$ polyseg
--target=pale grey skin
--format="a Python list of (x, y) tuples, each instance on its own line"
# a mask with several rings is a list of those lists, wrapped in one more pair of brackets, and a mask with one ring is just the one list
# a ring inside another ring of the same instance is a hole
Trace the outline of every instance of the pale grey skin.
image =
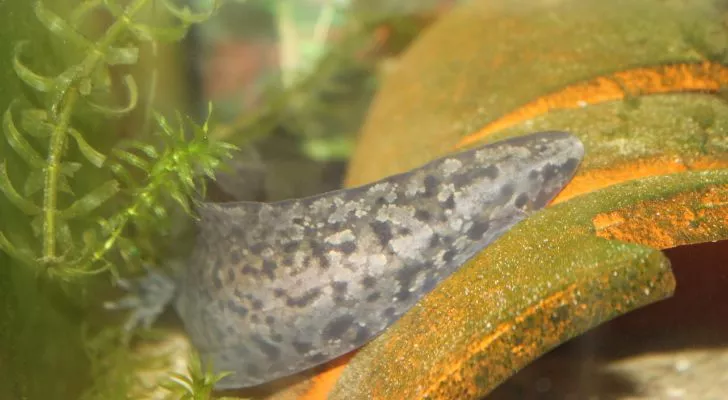
[(531, 212), (545, 206), (572, 177), (584, 154), (582, 143), (574, 136), (560, 132), (545, 132), (514, 138), (441, 158), (409, 172), (393, 176), (367, 185), (306, 198), (272, 203), (204, 203), (200, 208), (199, 235), (192, 255), (176, 285), (174, 304), (195, 347), (217, 372), (233, 371), (216, 385), (216, 389), (243, 388), (262, 384), (321, 364), (366, 344), (399, 318), (436, 285)]

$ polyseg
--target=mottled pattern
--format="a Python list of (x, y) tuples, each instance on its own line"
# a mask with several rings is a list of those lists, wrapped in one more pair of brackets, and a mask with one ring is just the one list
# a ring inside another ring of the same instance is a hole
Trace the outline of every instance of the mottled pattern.
[(235, 371), (219, 383), (218, 388), (239, 388), (259, 384), (315, 366), (357, 348), (379, 334), (456, 269), (532, 211), (545, 206), (571, 178), (584, 153), (581, 142), (566, 133), (541, 133), (507, 140), (436, 160), (412, 171), (357, 188), (342, 190), (312, 197), (269, 204), (244, 202), (202, 205), (200, 231), (195, 251), (178, 287), (176, 307), (195, 346), (217, 371)]

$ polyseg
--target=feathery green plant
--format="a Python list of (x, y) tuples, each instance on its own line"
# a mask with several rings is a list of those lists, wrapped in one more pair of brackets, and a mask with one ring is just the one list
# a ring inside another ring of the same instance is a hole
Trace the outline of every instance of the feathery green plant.
[(221, 373), (215, 373), (208, 369), (204, 368), (198, 354), (193, 353), (188, 356), (188, 366), (186, 374), (172, 373), (166, 382), (161, 385), (171, 392), (168, 400), (206, 400), (210, 399), (215, 385), (221, 379), (230, 374), (225, 372)]
[[(175, 6), (170, 0), (84, 0), (64, 19), (39, 1), (35, 5), (35, 15), (43, 26), (62, 43), (64, 53), (52, 59), (64, 71), (54, 76), (43, 75), (27, 67), (21, 58), (27, 42), (17, 44), (12, 64), (19, 79), (32, 90), (26, 101), (14, 101), (4, 113), (1, 125), (8, 143), (27, 166), (27, 172), (9, 173), (5, 160), (0, 160), (0, 190), (12, 204), (32, 220), (30, 234), (23, 235), (22, 228), (0, 233), (0, 249), (39, 272), (64, 281), (108, 269), (115, 273), (115, 264), (122, 260), (128, 263), (139, 257), (136, 238), (153, 233), (158, 226), (164, 226), (170, 199), (189, 211), (190, 198), (219, 164), (234, 148), (228, 144), (208, 140), (208, 123), (199, 126), (177, 115), (179, 125), (173, 128), (162, 115), (155, 115), (157, 130), (138, 134), (145, 139), (113, 143), (104, 142), (102, 133), (136, 109), (140, 101), (135, 77), (130, 72), (115, 80), (115, 73), (139, 61), (141, 46), (181, 40), (190, 25), (206, 20), (220, 6), (214, 1), (209, 9), (199, 13)], [(90, 18), (102, 12), (111, 16), (113, 23), (93, 40), (82, 33)], [(94, 188), (80, 196), (74, 191), (89, 185), (80, 183), (77, 177), (82, 169), (90, 170)], [(115, 105), (115, 83), (126, 89), (126, 104)], [(158, 21), (173, 20), (173, 24), (160, 27)], [(101, 149), (91, 144), (90, 138), (107, 148)], [(81, 58), (72, 62), (63, 61), (74, 56)], [(150, 98), (156, 88), (149, 87)]]

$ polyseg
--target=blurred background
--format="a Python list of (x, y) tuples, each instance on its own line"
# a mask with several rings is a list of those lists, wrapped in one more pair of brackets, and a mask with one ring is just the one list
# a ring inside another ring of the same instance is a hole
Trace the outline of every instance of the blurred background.
[[(398, 1), (330, 0), (252, 0), (227, 5), (206, 24), (193, 26), (185, 42), (190, 67), (188, 80), (195, 109), (202, 115), (207, 112), (207, 101), (213, 101), (217, 121), (223, 125), (218, 138), (244, 145), (231, 165), (235, 173), (218, 175), (216, 196), (222, 199), (229, 198), (270, 201), (308, 195), (341, 187), (346, 163), (380, 79), (389, 70), (396, 67), (398, 54), (424, 29), (458, 2), (452, 0)], [(191, 1), (198, 7), (206, 7), (205, 0)]]

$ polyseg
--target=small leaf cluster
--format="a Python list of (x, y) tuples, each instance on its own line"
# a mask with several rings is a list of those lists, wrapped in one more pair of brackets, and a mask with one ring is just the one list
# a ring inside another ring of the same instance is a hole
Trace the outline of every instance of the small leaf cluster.
[[(65, 19), (40, 1), (33, 6), (37, 19), (64, 48), (50, 63), (53, 70), (62, 72), (43, 74), (27, 66), (22, 56), (29, 42), (18, 43), (11, 61), (16, 75), (30, 89), (28, 98), (15, 100), (3, 113), (2, 128), (9, 147), (24, 164), (23, 168), (10, 169), (5, 159), (0, 159), (0, 190), (6, 199), (30, 220), (30, 235), (23, 236), (22, 229), (3, 229), (0, 233), (0, 249), (16, 259), (44, 274), (66, 280), (112, 268), (121, 261), (131, 262), (131, 258), (139, 258), (139, 235), (152, 235), (154, 227), (165, 221), (170, 200), (189, 212), (189, 198), (232, 151), (232, 146), (209, 140), (207, 121), (201, 126), (178, 115), (178, 126), (172, 127), (163, 116), (149, 112), (150, 118), (156, 122), (139, 135), (144, 140), (100, 140), (116, 122), (136, 109), (140, 103), (140, 92), (133, 74), (122, 72), (139, 61), (141, 46), (180, 40), (191, 24), (207, 20), (218, 7), (216, 1), (204, 12), (196, 13), (185, 7), (178, 7), (170, 0), (87, 0), (80, 2)], [(100, 12), (110, 16), (112, 22), (103, 32), (90, 38), (83, 28)], [(88, 170), (95, 180), (91, 188), (79, 177)], [(167, 26), (159, 26), (158, 20), (174, 21)], [(119, 87), (124, 88), (125, 94), (119, 97)], [(163, 19), (158, 17), (159, 12), (166, 13)]]
[(187, 374), (171, 373), (167, 381), (163, 382), (162, 386), (169, 390), (170, 394), (167, 398), (170, 400), (207, 400), (211, 398), (215, 384), (230, 373), (227, 372), (215, 373), (208, 369), (204, 368), (198, 355), (195, 353), (188, 355), (189, 364)]
[[(131, 257), (136, 254), (144, 240), (133, 240), (124, 236), (124, 230), (130, 223), (134, 223), (136, 238), (148, 237), (159, 231), (169, 217), (168, 211), (171, 201), (182, 208), (187, 214), (191, 214), (190, 199), (204, 196), (205, 178), (214, 178), (214, 172), (225, 158), (229, 158), (235, 147), (226, 143), (209, 140), (209, 127), (207, 122), (201, 126), (197, 125), (189, 119), (177, 114), (177, 124), (173, 127), (163, 115), (156, 114), (156, 120), (160, 129), (156, 137), (160, 144), (155, 145), (148, 142), (131, 141), (124, 143), (112, 151), (116, 162), (111, 165), (118, 182), (122, 182), (126, 188), (130, 202), (124, 208), (108, 219), (98, 221), (107, 239), (91, 257), (90, 261), (94, 263), (103, 260), (106, 249), (117, 246), (119, 253), (127, 263), (132, 263)], [(137, 180), (131, 168), (141, 173), (145, 178), (144, 183)]]

